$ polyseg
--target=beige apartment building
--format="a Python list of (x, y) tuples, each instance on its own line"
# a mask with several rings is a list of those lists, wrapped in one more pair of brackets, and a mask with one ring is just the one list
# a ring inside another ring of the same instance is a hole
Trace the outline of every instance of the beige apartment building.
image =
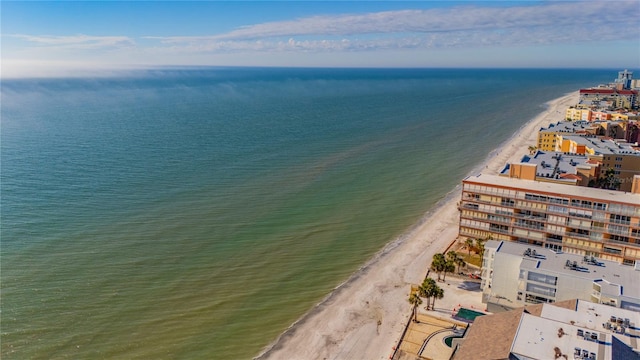
[(531, 244), (563, 252), (596, 257), (632, 266), (640, 257), (640, 189), (635, 188), (636, 193), (582, 187), (482, 174), (477, 176), (470, 176), (463, 181), (462, 196), (459, 206), (460, 212), (459, 233), (461, 237), (501, 240)]

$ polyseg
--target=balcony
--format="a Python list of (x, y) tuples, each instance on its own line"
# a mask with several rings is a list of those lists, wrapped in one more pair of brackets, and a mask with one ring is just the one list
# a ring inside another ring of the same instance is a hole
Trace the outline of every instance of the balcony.
[(545, 231), (545, 229), (544, 225), (538, 225), (522, 223), (521, 223), (517, 221), (512, 224), (512, 226), (518, 227), (530, 230)]
[(590, 240), (590, 234), (586, 234), (575, 232), (570, 231), (566, 231), (566, 235), (574, 238), (578, 238), (586, 240)]
[(612, 234), (625, 236), (629, 236), (630, 232), (629, 233), (629, 229), (620, 229), (610, 228), (606, 230), (607, 233)]
[(613, 219), (609, 219), (608, 222), (612, 224), (630, 225), (631, 224), (630, 220)]
[(558, 239), (549, 237), (545, 237), (545, 242), (550, 243), (556, 243), (560, 244), (562, 243), (562, 239)]
[(496, 233), (506, 234), (507, 235), (511, 235), (512, 231), (508, 229), (490, 228), (489, 227), (488, 231)]
[(500, 223), (510, 225), (512, 221), (508, 218), (504, 218), (492, 217), (490, 215), (486, 217), (478, 216), (471, 215), (462, 213), (464, 214), (460, 214), (461, 218), (475, 220), (479, 221), (488, 222)]

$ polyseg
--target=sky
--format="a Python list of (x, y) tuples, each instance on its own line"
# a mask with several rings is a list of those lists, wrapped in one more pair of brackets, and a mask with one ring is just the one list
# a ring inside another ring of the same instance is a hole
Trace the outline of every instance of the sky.
[(620, 1), (413, 1), (112, 1), (54, 1), (44, 2), (3, 0), (1, 4), (1, 77), (20, 77), (62, 76), (164, 66), (269, 66), (292, 67), (360, 67), (579, 68), (640, 68), (640, 0)]

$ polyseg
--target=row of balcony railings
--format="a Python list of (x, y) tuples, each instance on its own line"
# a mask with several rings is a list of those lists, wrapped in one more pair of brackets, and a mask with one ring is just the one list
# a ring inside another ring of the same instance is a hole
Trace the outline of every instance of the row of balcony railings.
[[(603, 213), (593, 214), (586, 214), (573, 212), (568, 208), (564, 207), (550, 206), (546, 210), (547, 213), (554, 214), (558, 214), (575, 218), (592, 220), (623, 225), (631, 225), (631, 219), (619, 219), (611, 218), (611, 216), (607, 216)], [(478, 204), (468, 203), (466, 202), (461, 205), (461, 208), (481, 211), (489, 213), (493, 211), (489, 210), (483, 210)], [(521, 203), (516, 204), (518, 205), (511, 205), (511, 207), (518, 209), (532, 210), (536, 211), (541, 209)], [(537, 215), (516, 213), (514, 212), (512, 216), (527, 218), (535, 218), (546, 219), (546, 214), (543, 216)], [(487, 201), (473, 198), (471, 201), (488, 204), (497, 205), (499, 204), (496, 202)], [(500, 203), (501, 206), (509, 206), (501, 203)], [(505, 214), (504, 210), (501, 214)]]
[[(629, 238), (625, 240), (610, 238), (606, 238), (601, 234), (590, 234), (590, 235), (560, 231), (545, 231), (545, 233), (563, 237), (560, 239), (546, 236), (542, 233), (531, 233), (527, 235), (527, 238), (519, 238), (521, 243), (528, 243), (531, 241), (545, 241), (546, 243), (565, 244), (569, 245), (572, 247), (591, 250), (595, 248), (590, 245), (581, 245), (573, 242), (569, 243), (566, 241), (577, 240), (586, 240), (592, 242), (596, 242), (600, 244), (612, 243), (616, 243), (624, 245), (633, 244), (640, 245), (640, 239)], [(476, 236), (476, 233), (470, 229), (484, 231), (488, 233), (509, 235), (510, 236), (522, 236), (523, 234), (517, 232), (516, 229), (506, 229), (486, 227), (479, 227), (467, 224), (470, 230), (463, 228), (460, 229), (460, 235)]]
[[(593, 240), (601, 240), (603, 237), (603, 233), (634, 237), (640, 237), (640, 232), (634, 235), (630, 230), (632, 228), (615, 228), (611, 226), (604, 227), (582, 224), (573, 224), (554, 222), (556, 223), (540, 224), (528, 224), (523, 222), (518, 219), (512, 219), (496, 217), (494, 218), (463, 214), (461, 218), (471, 219), (485, 222), (489, 224), (496, 223), (514, 226), (527, 229), (542, 231), (555, 234), (562, 235), (578, 236), (582, 238), (587, 238)], [(571, 229), (588, 231), (588, 233), (582, 233), (578, 231), (563, 229), (557, 229), (548, 226), (558, 225), (571, 228)]]
[(473, 194), (481, 194), (499, 196), (508, 201), (519, 200), (525, 200), (543, 204), (552, 204), (568, 206), (575, 208), (579, 208), (600, 211), (605, 211), (622, 215), (640, 216), (640, 206), (616, 204), (610, 204), (573, 199), (550, 197), (552, 196), (535, 195), (522, 192), (518, 192), (514, 195), (503, 191), (499, 191), (487, 189), (476, 189), (463, 188), (463, 197), (473, 197)]

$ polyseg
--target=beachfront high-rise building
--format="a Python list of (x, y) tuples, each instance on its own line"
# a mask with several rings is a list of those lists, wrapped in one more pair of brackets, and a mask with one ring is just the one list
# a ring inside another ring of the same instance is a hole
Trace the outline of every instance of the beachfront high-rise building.
[(459, 233), (461, 237), (502, 240), (523, 243), (581, 255), (593, 256), (629, 265), (640, 262), (640, 193), (635, 193), (583, 187), (481, 174), (477, 176), (471, 176), (463, 180), (462, 194), (459, 206), (460, 212)]
[(634, 267), (589, 256), (565, 253), (519, 243), (492, 240), (486, 243), (482, 266), (482, 282), (483, 300), (490, 312), (499, 312), (523, 306), (527, 304), (545, 303), (568, 300), (574, 298), (640, 312), (640, 260)]
[(623, 90), (624, 89), (630, 89), (631, 87), (633, 72), (629, 71), (626, 69), (623, 71), (618, 72), (618, 77), (615, 81), (616, 84), (620, 84)]

